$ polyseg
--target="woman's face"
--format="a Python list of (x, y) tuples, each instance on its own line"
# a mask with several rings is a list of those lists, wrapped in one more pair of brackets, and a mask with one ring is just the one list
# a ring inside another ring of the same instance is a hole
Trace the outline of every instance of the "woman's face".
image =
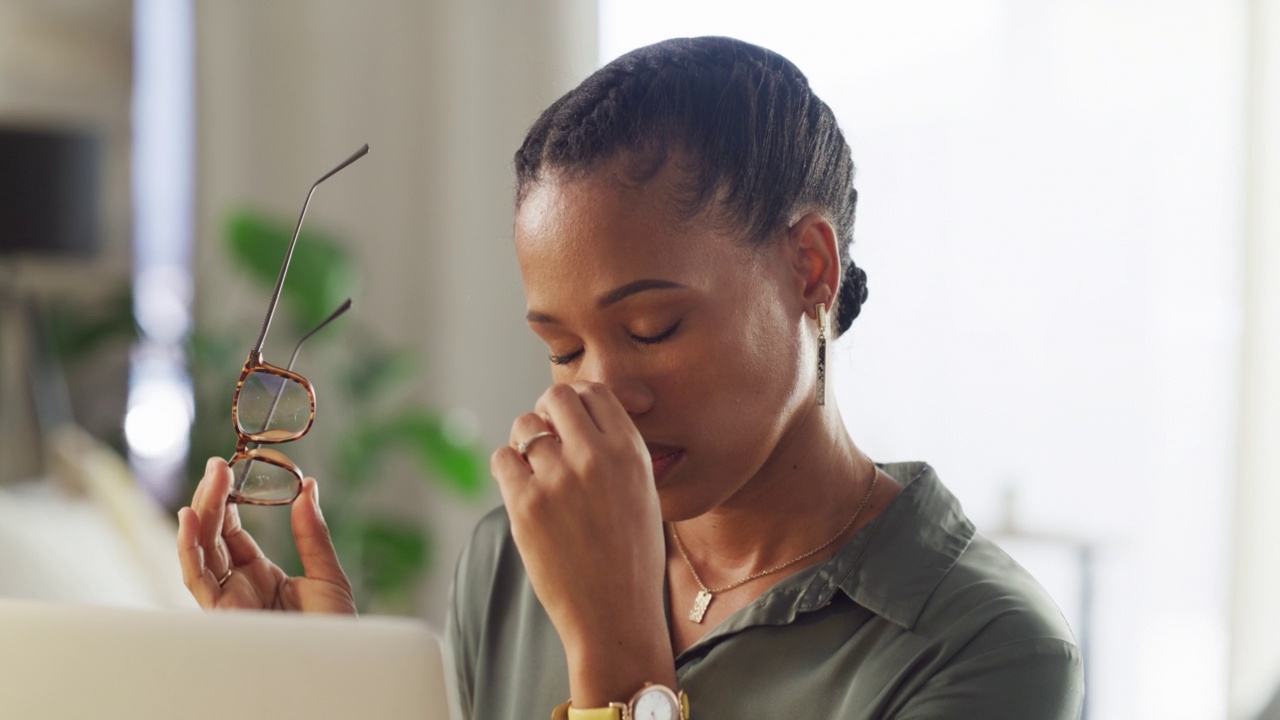
[(547, 343), (555, 382), (598, 382), (610, 387), (630, 414), (649, 448), (664, 517), (672, 521), (697, 516), (729, 500), (760, 472), (813, 391), (813, 351), (801, 339), (808, 319), (786, 242), (751, 250), (706, 214), (682, 222), (672, 210), (668, 190), (676, 172), (670, 164), (644, 185), (626, 184), (611, 167), (574, 179), (546, 178), (530, 190), (516, 214), (515, 240), (525, 287), (530, 327)]

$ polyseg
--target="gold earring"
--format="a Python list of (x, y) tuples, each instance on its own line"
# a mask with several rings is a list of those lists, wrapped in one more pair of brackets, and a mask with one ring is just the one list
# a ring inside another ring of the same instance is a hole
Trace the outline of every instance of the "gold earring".
[(824, 303), (818, 303), (816, 308), (819, 336), (818, 335), (817, 370), (817, 404), (821, 406), (825, 405), (826, 387), (826, 354), (827, 340), (826, 336), (827, 320), (826, 307)]

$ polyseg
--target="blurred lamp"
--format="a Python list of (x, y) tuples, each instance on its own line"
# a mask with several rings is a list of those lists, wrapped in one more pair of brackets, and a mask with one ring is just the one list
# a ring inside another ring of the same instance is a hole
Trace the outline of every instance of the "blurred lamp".
[(89, 133), (65, 130), (0, 127), (0, 255), (52, 255), (86, 257), (94, 255), (99, 247), (99, 207), (100, 141)]

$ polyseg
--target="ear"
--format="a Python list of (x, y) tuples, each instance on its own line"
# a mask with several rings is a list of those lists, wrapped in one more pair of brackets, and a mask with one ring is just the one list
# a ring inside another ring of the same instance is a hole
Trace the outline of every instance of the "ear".
[(836, 234), (830, 222), (820, 213), (812, 212), (804, 215), (788, 229), (787, 246), (799, 301), (807, 315), (814, 317), (817, 304), (823, 303), (829, 311), (837, 298), (842, 271)]

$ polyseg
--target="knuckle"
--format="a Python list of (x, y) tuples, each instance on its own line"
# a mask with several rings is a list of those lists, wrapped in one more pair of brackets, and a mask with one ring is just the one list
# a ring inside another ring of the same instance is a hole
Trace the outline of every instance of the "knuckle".
[(496, 478), (502, 470), (504, 465), (511, 459), (511, 455), (516, 453), (510, 446), (503, 446), (498, 448), (491, 454), (490, 461), (490, 471)]
[(529, 428), (534, 427), (541, 422), (541, 418), (535, 413), (529, 412), (518, 416), (513, 423), (509, 439), (513, 442), (517, 442), (527, 434), (528, 434)]
[(563, 383), (558, 383), (553, 385), (544, 393), (544, 397), (550, 400), (562, 402), (570, 399), (576, 396), (576, 391), (571, 385)]
[(541, 416), (533, 412), (528, 412), (519, 416), (514, 423), (514, 428), (519, 429), (526, 429), (532, 426), (540, 425), (544, 422)]

